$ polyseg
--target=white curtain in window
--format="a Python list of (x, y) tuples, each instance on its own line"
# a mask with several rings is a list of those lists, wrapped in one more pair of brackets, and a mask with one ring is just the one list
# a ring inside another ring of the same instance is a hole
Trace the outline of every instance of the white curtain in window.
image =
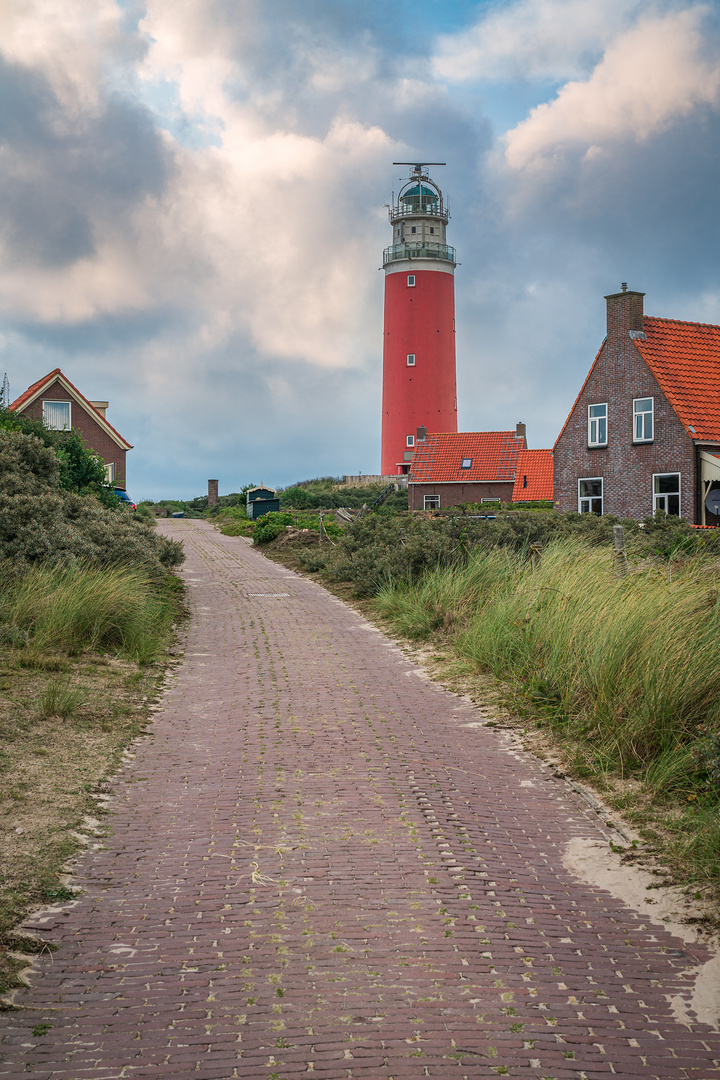
[(43, 404), (43, 419), (46, 426), (51, 429), (56, 430), (70, 429), (70, 402), (59, 402), (45, 401)]

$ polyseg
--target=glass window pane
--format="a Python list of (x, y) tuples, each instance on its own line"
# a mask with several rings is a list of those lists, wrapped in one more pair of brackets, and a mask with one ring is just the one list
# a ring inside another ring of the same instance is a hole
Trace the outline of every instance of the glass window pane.
[(672, 494), (667, 496), (667, 503), (666, 512), (670, 515), (679, 516), (680, 512), (679, 498), (679, 494)]
[(590, 413), (590, 417), (605, 417), (606, 415), (607, 406), (604, 404), (600, 405), (592, 405), (589, 407)]
[(649, 440), (653, 438), (652, 412), (644, 413), (644, 439)]
[(43, 404), (43, 420), (46, 426), (54, 430), (70, 429), (70, 402), (55, 402), (45, 401)]
[(602, 479), (594, 479), (590, 480), (580, 480), (580, 494), (582, 498), (602, 495)]
[(653, 398), (648, 398), (644, 399), (635, 399), (635, 413), (645, 412), (652, 410), (653, 402)]
[(679, 492), (679, 474), (667, 474), (663, 475), (655, 476), (654, 481), (655, 487), (655, 491), (661, 493), (675, 493)]
[(597, 421), (598, 429), (598, 433), (597, 440), (599, 443), (603, 443), (607, 441), (607, 430), (606, 426), (607, 422), (605, 418), (602, 418)]

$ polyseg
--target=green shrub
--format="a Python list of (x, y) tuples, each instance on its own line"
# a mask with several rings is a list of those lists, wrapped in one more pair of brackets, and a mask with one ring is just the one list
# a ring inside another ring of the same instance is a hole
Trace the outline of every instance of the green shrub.
[(61, 464), (55, 452), (35, 436), (0, 429), (0, 563), (19, 566), (30, 564), (58, 565), (133, 566), (160, 577), (183, 560), (182, 544), (155, 534), (151, 526), (121, 506), (111, 509), (104, 506), (91, 494), (82, 495), (61, 488)]
[[(253, 532), (253, 539), (255, 544), (261, 545), (269, 543), (291, 526), (301, 529), (310, 529), (317, 532), (321, 531), (321, 523), (319, 515), (293, 513), (280, 511), (266, 514), (261, 517), (254, 523)], [(339, 537), (342, 531), (339, 525), (334, 521), (324, 518), (322, 525), (323, 534), (332, 537)]]

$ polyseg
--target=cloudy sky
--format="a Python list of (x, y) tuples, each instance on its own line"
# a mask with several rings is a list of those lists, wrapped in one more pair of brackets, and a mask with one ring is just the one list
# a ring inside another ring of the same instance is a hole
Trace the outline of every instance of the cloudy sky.
[(604, 334), (604, 296), (625, 281), (646, 292), (647, 313), (720, 324), (720, 5), (679, 0), (497, 0), (37, 0), (2, 0), (0, 15), (0, 372), (7, 371), (13, 397), (57, 366), (91, 399), (110, 399), (108, 418), (135, 447), (129, 457), (128, 488), (133, 498), (194, 497), (216, 476), (224, 493), (251, 481), (281, 486), (310, 476), (379, 470), (382, 313), (381, 252), (391, 239), (385, 205), (402, 174), (393, 160), (447, 161), (435, 172), (451, 208), (448, 241), (458, 249), (456, 280), (459, 422), (463, 430), (505, 429), (525, 420), (531, 447), (551, 446)]

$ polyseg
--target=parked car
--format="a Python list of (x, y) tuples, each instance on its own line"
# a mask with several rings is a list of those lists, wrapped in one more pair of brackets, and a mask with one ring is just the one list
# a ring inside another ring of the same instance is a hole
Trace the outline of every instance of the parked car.
[(124, 505), (128, 505), (132, 510), (136, 510), (137, 506), (130, 498), (125, 490), (119, 489), (114, 489), (115, 494), (119, 501)]

